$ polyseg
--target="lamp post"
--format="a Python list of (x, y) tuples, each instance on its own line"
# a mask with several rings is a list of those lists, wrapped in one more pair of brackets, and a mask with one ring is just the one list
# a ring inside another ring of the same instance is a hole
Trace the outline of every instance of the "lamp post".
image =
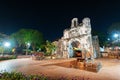
[(116, 39), (117, 37), (116, 42), (119, 42), (119, 35), (116, 33), (115, 32), (114, 36)]
[[(6, 48), (9, 48), (11, 44), (9, 43), (11, 42), (4, 42), (3, 46), (6, 47), (4, 49)], [(3, 56), (4, 51), (5, 50), (3, 50), (2, 53)]]
[(5, 42), (4, 45), (5, 47), (9, 47), (10, 45), (10, 43), (9, 42)]
[(28, 42), (26, 44), (26, 56), (28, 54), (28, 50), (31, 44)]
[[(118, 44), (116, 45), (119, 46), (118, 42), (119, 44), (119, 34), (115, 33), (114, 36), (116, 38), (116, 42), (114, 42)], [(113, 48), (117, 51), (115, 52), (118, 53), (118, 47)]]

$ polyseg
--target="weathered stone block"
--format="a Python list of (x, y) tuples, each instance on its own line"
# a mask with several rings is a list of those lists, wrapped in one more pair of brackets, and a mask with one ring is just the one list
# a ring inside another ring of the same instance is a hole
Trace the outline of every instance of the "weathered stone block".
[(77, 62), (76, 68), (77, 67), (79, 69), (84, 70), (85, 68), (85, 63), (83, 62)]
[(100, 62), (91, 63), (90, 61), (90, 63), (86, 63), (85, 66), (85, 70), (94, 72), (98, 72), (102, 66)]
[(92, 63), (85, 63), (85, 67), (92, 67)]

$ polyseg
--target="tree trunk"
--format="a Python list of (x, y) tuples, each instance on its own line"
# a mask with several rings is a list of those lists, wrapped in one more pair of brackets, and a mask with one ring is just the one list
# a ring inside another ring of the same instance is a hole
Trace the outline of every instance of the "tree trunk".
[(28, 47), (26, 47), (26, 55), (28, 55)]
[(32, 45), (33, 52), (35, 52), (35, 47), (36, 46)]

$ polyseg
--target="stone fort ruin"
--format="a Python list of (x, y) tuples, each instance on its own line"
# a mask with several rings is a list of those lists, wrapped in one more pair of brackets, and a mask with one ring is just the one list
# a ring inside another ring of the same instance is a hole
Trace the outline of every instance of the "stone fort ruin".
[(79, 25), (78, 20), (77, 18), (73, 18), (71, 22), (71, 27), (69, 29), (65, 29), (63, 32), (63, 37), (57, 41), (56, 42), (57, 48), (56, 52), (59, 56), (61, 59), (61, 57), (64, 58), (69, 58), (76, 57), (76, 60), (75, 60), (69, 64), (68, 65), (69, 67), (76, 68), (89, 71), (98, 72), (102, 66), (100, 62), (96, 62), (95, 63), (94, 58), (98, 58), (96, 57), (100, 56), (99, 47), (99, 43), (98, 36), (93, 36), (92, 38), (91, 32), (91, 28), (90, 19), (88, 18), (84, 18), (80, 24)]
[(63, 37), (56, 42), (57, 46), (57, 51), (55, 52), (61, 56), (61, 57), (66, 58), (75, 57), (76, 55), (75, 56), (76, 51), (81, 51), (81, 57), (84, 59), (88, 59), (88, 58), (92, 59), (95, 58), (95, 55), (93, 51), (94, 51), (93, 42), (91, 32), (91, 25), (90, 20), (89, 18), (85, 18), (81, 21), (83, 22), (79, 24), (78, 21), (78, 19), (77, 18), (73, 18), (71, 22), (71, 27), (69, 29), (65, 29), (63, 33)]

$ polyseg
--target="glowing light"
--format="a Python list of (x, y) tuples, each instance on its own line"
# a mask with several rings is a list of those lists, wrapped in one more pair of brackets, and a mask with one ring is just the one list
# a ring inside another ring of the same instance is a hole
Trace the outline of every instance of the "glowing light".
[(106, 39), (109, 41), (110, 41), (110, 38)]
[(28, 46), (30, 46), (30, 43), (27, 43)]
[(113, 49), (111, 47), (108, 49)]
[(9, 47), (10, 45), (10, 43), (9, 42), (5, 42), (4, 45), (5, 47)]
[(26, 42), (26, 47), (29, 48), (31, 44), (28, 42), (27, 44)]
[(116, 39), (119, 35), (115, 33), (114, 36)]

